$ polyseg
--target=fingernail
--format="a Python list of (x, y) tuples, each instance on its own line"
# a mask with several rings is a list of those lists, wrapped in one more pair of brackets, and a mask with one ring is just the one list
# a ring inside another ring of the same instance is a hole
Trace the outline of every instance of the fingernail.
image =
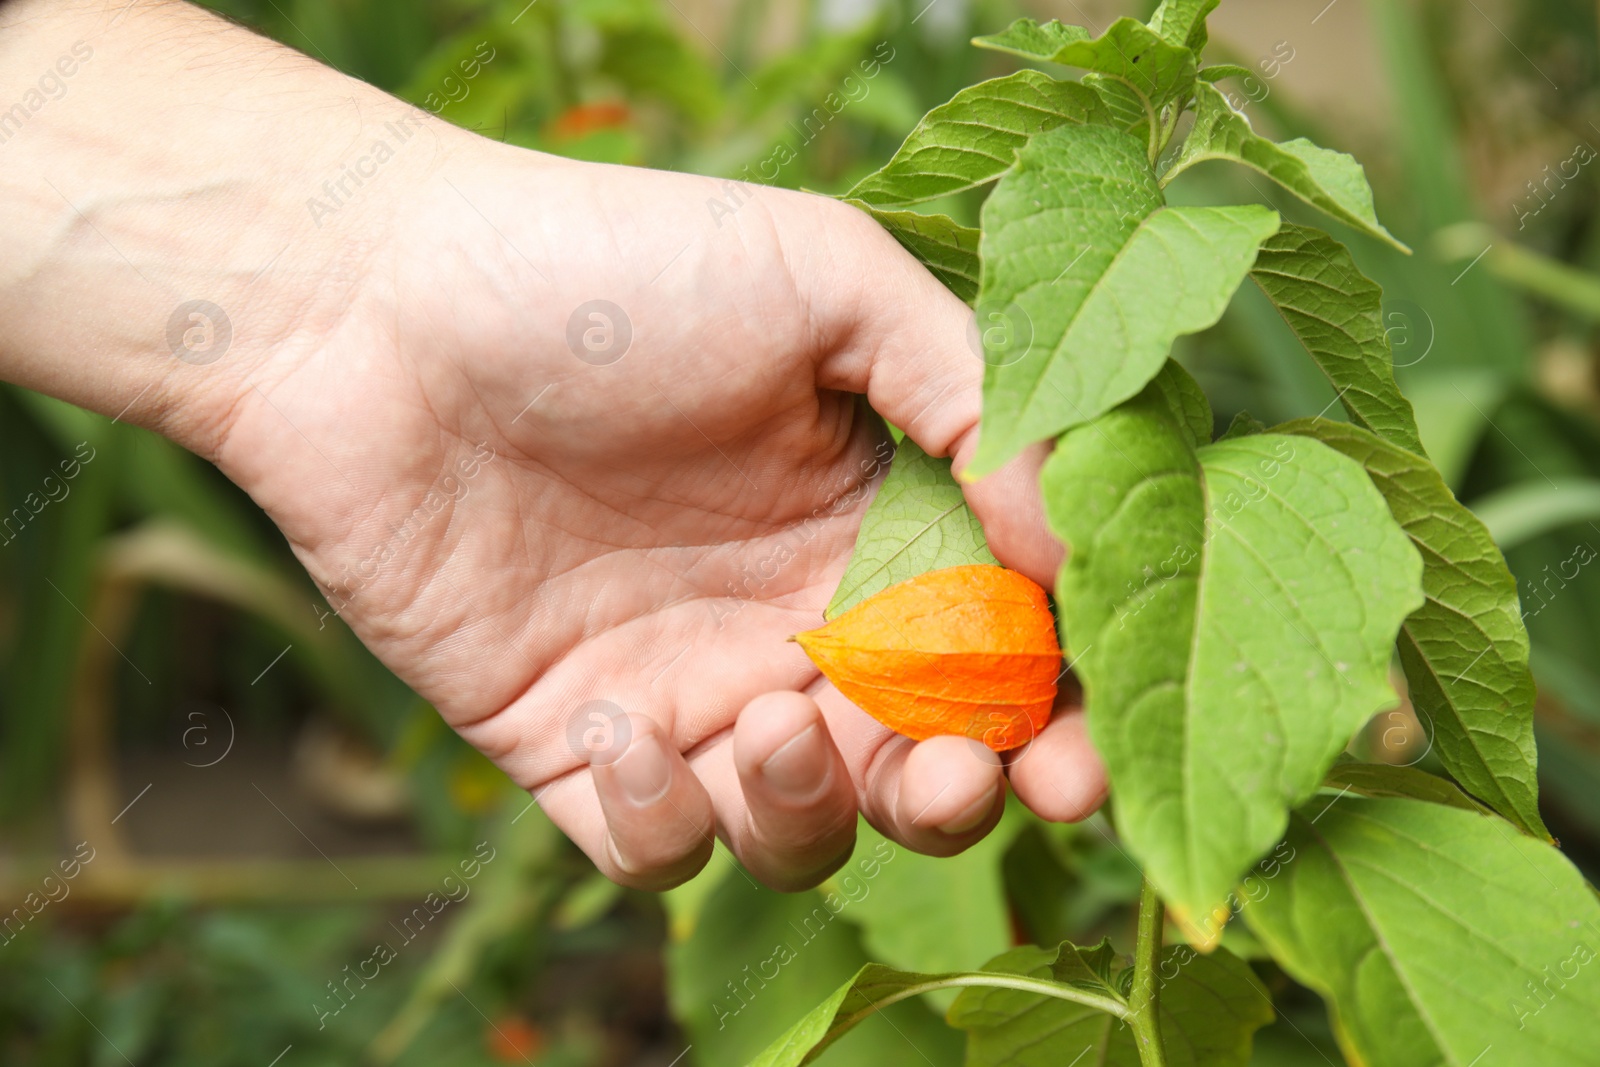
[(970, 831), (986, 819), (994, 806), (999, 785), (997, 784), (962, 811), (937, 827), (942, 832), (949, 835), (958, 835)]
[(626, 751), (612, 766), (612, 776), (628, 800), (640, 807), (655, 803), (665, 796), (672, 779), (672, 765), (659, 737), (651, 732), (633, 738)]
[(762, 776), (779, 794), (790, 799), (801, 799), (812, 796), (820, 787), (832, 768), (819, 724), (813, 723), (781, 746), (759, 766)]

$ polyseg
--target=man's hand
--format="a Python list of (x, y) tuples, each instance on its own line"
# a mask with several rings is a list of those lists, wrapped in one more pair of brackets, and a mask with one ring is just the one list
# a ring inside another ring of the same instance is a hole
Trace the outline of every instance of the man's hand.
[[(87, 33), (105, 62), (62, 107), (90, 108), (158, 43), (186, 61), (161, 84), (173, 143), (208, 135), (211, 172), (176, 154), (154, 207), (128, 191), (163, 174), (159, 162), (141, 157), (125, 188), (109, 176), (68, 168), (54, 187), (9, 174), (0, 196), (57, 202), (30, 276), (0, 285), (0, 314), (71, 285), (66, 269), (115, 286), (110, 302), (134, 324), (104, 326), (122, 360), (73, 382), (35, 354), (28, 325), (4, 342), (7, 375), (115, 414), (145, 384), (130, 413), (213, 459), (275, 519), (335, 610), (383, 661), (537, 800), (611, 878), (654, 889), (682, 882), (707, 861), (714, 832), (764, 881), (784, 889), (815, 884), (849, 855), (857, 809), (889, 836), (921, 852), (953, 854), (984, 835), (1001, 815), (1005, 769), (988, 750), (953, 737), (912, 744), (846, 702), (786, 637), (820, 623), (887, 455), (887, 433), (860, 396), (934, 455), (972, 455), (983, 365), (968, 339), (972, 314), (864, 214), (826, 199), (675, 174), (575, 163), (499, 145), (422, 116), (401, 103), (192, 11), (175, 7), (72, 30), (39, 14), (26, 55), (47, 57), (46, 22), (66, 41)], [(1049, 819), (1081, 818), (1099, 803), (1105, 781), (1076, 709), (1064, 709), (1008, 772), (1020, 798)], [(1036, 452), (968, 491), (1000, 560), (1048, 585), (1060, 556), (1039, 518)], [(161, 286), (216, 303), (234, 340), (215, 361), (168, 348)], [(224, 92), (197, 84), (202, 55), (231, 55), (245, 73)], [(207, 222), (190, 235), (150, 232), (188, 206)], [(35, 153), (70, 155), (78, 146), (41, 135)], [(225, 115), (244, 109), (252, 138), (231, 134)], [(96, 235), (128, 262), (121, 272)]]

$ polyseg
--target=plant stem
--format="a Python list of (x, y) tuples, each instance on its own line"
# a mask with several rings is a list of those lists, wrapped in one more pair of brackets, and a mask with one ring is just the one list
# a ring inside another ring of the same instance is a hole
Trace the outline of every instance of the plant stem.
[(1156, 971), (1157, 961), (1162, 945), (1164, 911), (1162, 902), (1147, 877), (1142, 885), (1138, 915), (1134, 962), (1134, 974), (1130, 998), (1128, 1021), (1133, 1031), (1143, 1067), (1165, 1067), (1166, 1061), (1159, 1028), (1159, 980)]
[(941, 976), (887, 995), (872, 1002), (865, 1008), (849, 1016), (840, 1016), (840, 1020), (850, 1027), (890, 1005), (937, 989), (974, 987), (1001, 988), (1033, 993), (1090, 1007), (1131, 1023), (1131, 1008), (1116, 1000), (1052, 981), (995, 972), (979, 972)]
[(808, 1062), (850, 1029), (877, 1012), (896, 1003), (935, 990), (948, 988), (985, 987), (1011, 989), (1063, 1000), (1093, 1008), (1131, 1023), (1130, 1008), (1118, 998), (1103, 996), (1061, 983), (1019, 975), (996, 972), (967, 972), (928, 977), (928, 981), (909, 986), (871, 1001), (867, 1006), (851, 1014), (838, 1016), (826, 1035), (813, 1046)]

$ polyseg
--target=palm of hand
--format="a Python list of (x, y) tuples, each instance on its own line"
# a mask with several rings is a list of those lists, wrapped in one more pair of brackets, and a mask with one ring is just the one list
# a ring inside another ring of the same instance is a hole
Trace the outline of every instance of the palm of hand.
[[(947, 744), (909, 791), (899, 782), (911, 746), (838, 696), (787, 636), (816, 625), (843, 569), (887, 446), (881, 423), (851, 392), (899, 391), (886, 409), (932, 450), (970, 436), (971, 410), (938, 411), (939, 394), (971, 389), (977, 360), (932, 372), (884, 356), (896, 344), (894, 317), (863, 313), (875, 290), (925, 300), (947, 334), (964, 332), (966, 312), (861, 215), (819, 199), (765, 190), (719, 221), (706, 205), (749, 196), (701, 178), (560, 163), (489, 151), (470, 180), (446, 169), (425, 211), (389, 249), (344, 315), (313, 332), (317, 340), (254, 385), (237, 410), (220, 463), (274, 516), (334, 607), (371, 649), (548, 810), (610, 873), (650, 882), (638, 868), (673, 865), (618, 856), (613, 809), (587, 766), (595, 740), (592, 700), (604, 700), (688, 755), (724, 837), (762, 837), (741, 797), (731, 729), (741, 709), (764, 693), (803, 690), (818, 701), (850, 782), (819, 788), (822, 807), (838, 808), (841, 793), (889, 832), (914, 837), (908, 806), (955, 816), (987, 796), (994, 763)], [(683, 823), (703, 837), (710, 819), (697, 793), (665, 792)], [(958, 834), (912, 841), (927, 851), (955, 851), (973, 834)], [(821, 870), (837, 841), (804, 863)]]

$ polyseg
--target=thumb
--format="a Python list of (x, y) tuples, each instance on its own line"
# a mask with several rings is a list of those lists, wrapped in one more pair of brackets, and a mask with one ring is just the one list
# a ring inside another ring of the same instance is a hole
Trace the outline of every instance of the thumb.
[[(974, 312), (937, 280), (867, 213), (832, 201), (839, 214), (822, 229), (831, 243), (819, 295), (840, 313), (818, 372), (820, 387), (865, 394), (874, 410), (905, 433), (932, 456), (953, 458), (955, 471), (963, 470), (977, 451), (984, 365)], [(991, 548), (1000, 562), (1049, 588), (1065, 551), (1046, 528), (1038, 473), (1052, 446), (1040, 442), (991, 475), (963, 486), (967, 500), (983, 526)]]

